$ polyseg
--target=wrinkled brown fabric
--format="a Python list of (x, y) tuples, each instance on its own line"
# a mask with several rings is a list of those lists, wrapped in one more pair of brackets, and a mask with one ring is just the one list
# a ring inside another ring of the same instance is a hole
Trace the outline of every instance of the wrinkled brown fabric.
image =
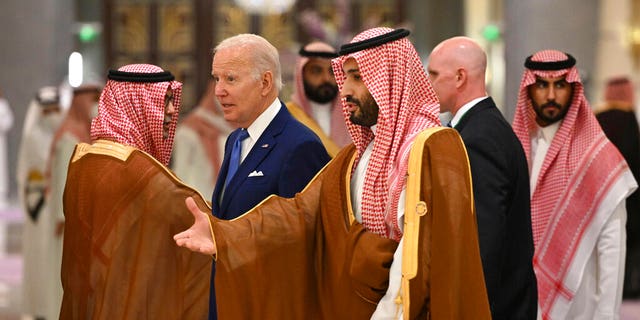
[[(351, 145), (344, 149), (303, 191), (290, 200), (272, 196), (244, 215), (234, 220), (226, 221), (213, 218), (213, 230), (216, 238), (218, 251), (215, 282), (219, 319), (369, 319), (387, 289), (389, 270), (397, 243), (364, 230), (360, 223), (349, 224), (347, 195), (350, 164), (355, 148)], [(404, 302), (410, 304), (410, 314), (405, 319), (425, 319), (429, 316), (433, 319), (489, 319), (490, 315), (480, 260), (469, 168), (465, 150), (457, 132), (451, 129), (444, 129), (442, 134), (435, 135), (425, 143), (422, 177), (422, 198), (427, 204), (429, 213), (421, 219), (418, 274), (410, 283), (410, 300)]]
[[(205, 319), (208, 311), (209, 280), (212, 258), (176, 246), (171, 236), (190, 227), (193, 222), (193, 217), (186, 207), (184, 201), (185, 197), (192, 196), (202, 211), (210, 210), (197, 192), (184, 185), (163, 166), (145, 153), (135, 150), (123, 161), (114, 156), (92, 153), (96, 148), (86, 144), (78, 144), (73, 156), (87, 152), (82, 157), (70, 163), (64, 197), (65, 227), (62, 272), (62, 281), (64, 293), (60, 319)], [(126, 153), (127, 147), (117, 143), (107, 142), (112, 150)]]
[(422, 167), (421, 200), (427, 203), (427, 214), (421, 218), (417, 277), (410, 281), (410, 319), (425, 319), (428, 313), (431, 319), (491, 319), (479, 249), (475, 211), (473, 207), (473, 196), (470, 169), (462, 140), (454, 129), (433, 129), (437, 130), (424, 145)]

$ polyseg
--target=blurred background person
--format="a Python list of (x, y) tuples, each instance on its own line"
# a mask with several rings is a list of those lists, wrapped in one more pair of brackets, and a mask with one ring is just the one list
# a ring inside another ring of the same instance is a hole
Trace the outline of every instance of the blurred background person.
[(57, 319), (62, 295), (62, 290), (59, 273), (61, 261), (61, 238), (56, 233), (57, 223), (48, 212), (48, 207), (46, 201), (46, 193), (47, 183), (45, 177), (45, 173), (54, 134), (63, 120), (64, 112), (60, 105), (59, 88), (52, 86), (48, 86), (39, 89), (35, 98), (31, 102), (25, 119), (18, 157), (17, 174), (18, 193), (21, 206), (26, 214), (23, 229), (23, 313), (32, 316), (37, 319)]
[(8, 161), (7, 137), (8, 131), (12, 128), (14, 119), (13, 118), (13, 113), (8, 101), (4, 98), (1, 88), (0, 90), (0, 208), (4, 208), (8, 205), (9, 187), (9, 172)]
[(338, 89), (331, 65), (331, 59), (337, 56), (335, 49), (328, 44), (317, 41), (304, 46), (300, 49), (294, 73), (294, 90), (290, 101), (286, 103), (288, 109), (293, 116), (308, 127), (318, 135), (330, 156), (334, 157), (341, 148), (351, 142), (345, 123), (338, 95)]
[[(55, 133), (51, 145), (50, 153), (45, 175), (47, 183), (46, 202), (55, 225), (56, 247), (56, 253), (62, 255), (62, 234), (64, 226), (64, 216), (62, 199), (67, 173), (69, 161), (76, 144), (83, 142), (90, 142), (90, 129), (91, 119), (97, 115), (97, 105), (101, 88), (97, 85), (86, 85), (74, 89), (71, 104), (60, 126)], [(61, 266), (57, 265), (58, 271)]]
[[(604, 92), (604, 101), (598, 108), (596, 117), (607, 137), (618, 149), (625, 159), (636, 180), (640, 182), (640, 131), (634, 110), (635, 105), (633, 84), (629, 78), (625, 76), (608, 78)], [(626, 242), (627, 246), (623, 290), (623, 299), (640, 298), (640, 193), (637, 189), (626, 199), (627, 219), (626, 227), (627, 235)]]
[(207, 198), (212, 194), (219, 171), (222, 160), (226, 138), (233, 129), (223, 118), (215, 96), (215, 82), (210, 80), (205, 92), (197, 104), (183, 121), (179, 123), (176, 131), (175, 142), (171, 165), (172, 169), (180, 179), (197, 190)]

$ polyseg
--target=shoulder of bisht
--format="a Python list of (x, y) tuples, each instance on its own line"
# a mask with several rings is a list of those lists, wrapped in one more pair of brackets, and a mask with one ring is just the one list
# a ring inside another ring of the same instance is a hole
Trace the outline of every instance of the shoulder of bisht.
[[(398, 297), (401, 301), (405, 319), (412, 319), (421, 315), (425, 307), (421, 301), (425, 301), (424, 297), (429, 297), (428, 313), (434, 318), (447, 315), (456, 314), (462, 318), (485, 319), (491, 318), (480, 257), (469, 162), (462, 139), (455, 129), (439, 127), (423, 130), (414, 141), (409, 158), (402, 254), (402, 271), (401, 290)], [(428, 266), (420, 262), (428, 259)]]

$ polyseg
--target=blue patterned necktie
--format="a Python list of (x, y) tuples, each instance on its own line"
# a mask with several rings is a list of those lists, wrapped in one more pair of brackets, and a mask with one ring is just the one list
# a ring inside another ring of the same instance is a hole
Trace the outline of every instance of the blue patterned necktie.
[(225, 182), (225, 187), (226, 187), (235, 174), (240, 164), (241, 156), (242, 141), (250, 136), (246, 129), (241, 129), (233, 145), (230, 157), (228, 169)]

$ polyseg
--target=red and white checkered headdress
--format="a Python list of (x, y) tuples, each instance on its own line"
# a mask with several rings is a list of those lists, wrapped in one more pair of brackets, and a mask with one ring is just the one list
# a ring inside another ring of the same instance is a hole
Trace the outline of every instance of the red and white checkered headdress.
[(427, 128), (440, 125), (438, 100), (414, 46), (406, 38), (408, 31), (401, 29), (395, 30), (388, 28), (373, 28), (358, 34), (351, 43), (343, 46), (340, 51), (341, 56), (331, 61), (340, 91), (343, 87), (344, 79), (343, 63), (349, 58), (354, 58), (358, 64), (361, 77), (379, 108), (375, 138), (370, 128), (352, 124), (343, 98), (343, 112), (348, 129), (357, 149), (357, 162), (372, 139), (373, 143), (372, 156), (365, 173), (362, 209), (363, 224), (370, 231), (398, 241), (403, 235), (397, 223), (397, 211), (400, 194), (406, 183), (409, 151), (414, 139), (419, 132)]
[[(148, 153), (167, 166), (170, 159), (181, 100), (182, 84), (174, 80), (174, 76), (155, 65), (143, 64), (134, 64), (121, 67), (117, 71), (111, 70), (106, 84), (100, 97), (97, 117), (93, 119), (91, 129), (91, 140), (106, 139), (135, 147)], [(170, 86), (173, 91), (173, 103), (176, 111), (172, 116), (168, 139), (163, 139), (163, 125), (165, 113), (165, 95)]]
[(630, 172), (626, 163), (615, 147), (606, 137), (599, 125), (584, 95), (584, 89), (579, 77), (574, 58), (567, 54), (554, 50), (543, 50), (529, 57), (526, 62), (513, 123), (513, 128), (524, 148), (529, 163), (531, 163), (531, 140), (538, 130), (535, 114), (528, 93), (528, 87), (536, 82), (536, 77), (555, 78), (563, 76), (573, 87), (572, 103), (550, 145), (542, 164), (531, 198), (532, 225), (535, 248), (534, 265), (538, 281), (539, 303), (543, 319), (548, 319), (558, 303), (571, 300), (580, 282), (580, 275), (569, 275), (568, 271), (571, 265), (585, 265), (597, 241), (597, 237), (614, 208), (602, 205), (604, 196), (612, 192), (624, 198), (635, 188), (629, 181)]

